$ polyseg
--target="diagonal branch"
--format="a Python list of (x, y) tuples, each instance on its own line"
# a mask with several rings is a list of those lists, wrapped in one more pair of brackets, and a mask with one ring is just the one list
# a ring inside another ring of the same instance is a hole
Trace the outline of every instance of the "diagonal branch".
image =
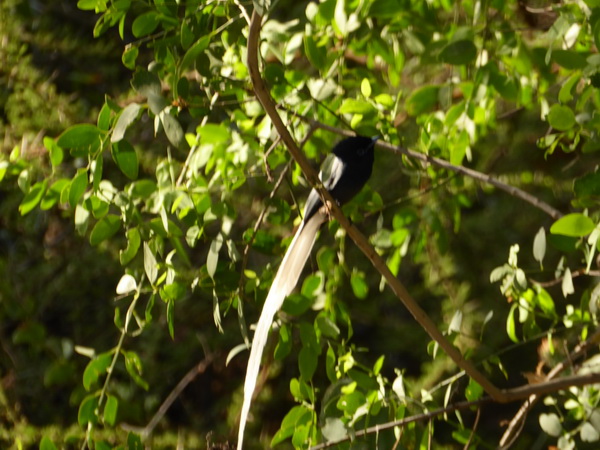
[(330, 194), (322, 185), (318, 178), (317, 174), (297, 145), (278, 113), (277, 107), (268, 90), (260, 73), (258, 56), (259, 52), (259, 42), (262, 17), (254, 10), (251, 20), (248, 38), (248, 67), (253, 87), (257, 98), (262, 105), (289, 151), (310, 183), (330, 205), (331, 212), (350, 237), (386, 280), (396, 295), (404, 304), (417, 321), (461, 369), (482, 386), (485, 391), (496, 401), (507, 401), (504, 393), (490, 382), (470, 361), (464, 359), (460, 351), (449, 342), (431, 319), (420, 307), (408, 292), (404, 286), (390, 271), (384, 261), (370, 244), (365, 236), (356, 229), (343, 214), (340, 208)]

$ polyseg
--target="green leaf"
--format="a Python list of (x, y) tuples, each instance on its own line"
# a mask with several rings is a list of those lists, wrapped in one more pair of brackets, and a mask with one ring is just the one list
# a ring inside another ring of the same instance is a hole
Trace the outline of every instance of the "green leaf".
[(122, 55), (122, 62), (125, 67), (131, 70), (134, 70), (136, 61), (139, 54), (139, 48), (135, 45), (130, 45), (126, 46), (124, 51)]
[(47, 179), (37, 183), (32, 186), (21, 202), (19, 206), (19, 211), (21, 215), (26, 215), (35, 208), (45, 194), (47, 185)]
[(574, 86), (580, 81), (581, 77), (581, 73), (575, 73), (564, 83), (559, 92), (559, 101), (562, 103), (566, 103), (570, 102), (573, 98), (572, 91)]
[(301, 322), (299, 327), (300, 329), (300, 338), (303, 346), (308, 347), (315, 351), (315, 353), (320, 353), (321, 349), (319, 345), (316, 333), (314, 327), (310, 324), (306, 322)]
[(107, 395), (106, 405), (105, 403), (103, 418), (106, 425), (107, 424), (110, 426), (114, 426), (116, 422), (117, 413), (118, 409), (118, 399), (111, 395)]
[(111, 146), (111, 151), (113, 159), (119, 168), (128, 178), (133, 180), (137, 179), (139, 167), (137, 155), (135, 150), (127, 140), (121, 140)]
[(339, 33), (343, 37), (347, 36), (348, 32), (348, 18), (345, 9), (345, 0), (336, 0), (336, 4), (334, 12), (334, 19), (333, 23), (334, 27)]
[(518, 344), (519, 340), (516, 334), (516, 327), (515, 316), (514, 312), (519, 307), (518, 302), (514, 302), (511, 308), (507, 318), (506, 328), (508, 336), (514, 342)]
[(425, 112), (433, 108), (438, 103), (439, 87), (437, 86), (424, 86), (414, 91), (406, 101), (405, 106), (408, 114), (412, 116), (416, 116)]
[[(160, 96), (161, 92), (161, 83), (159, 77), (154, 73), (143, 70), (138, 69), (135, 73), (132, 80), (132, 86), (137, 92), (146, 97), (155, 96)], [(156, 114), (161, 111), (156, 112), (154, 110), (152, 111)]]
[(47, 136), (46, 135), (43, 139), (44, 146), (49, 152), (50, 156), (50, 160), (53, 167), (56, 167), (62, 163), (64, 155), (63, 149), (57, 144), (55, 140)]
[(139, 249), (141, 242), (141, 236), (139, 231), (137, 227), (128, 229), (126, 233), (127, 243), (127, 247), (120, 252), (120, 263), (124, 266), (128, 264), (136, 255)]
[(580, 432), (581, 440), (584, 442), (597, 442), (600, 438), (600, 434), (593, 425), (589, 422), (585, 422), (582, 426)]
[(361, 82), (361, 93), (362, 93), (364, 97), (368, 98), (371, 96), (372, 92), (371, 84), (367, 78), (363, 78)]
[(110, 127), (111, 116), (112, 112), (111, 102), (107, 99), (103, 105), (98, 115), (97, 123), (97, 127), (104, 132), (108, 131)]
[(96, 13), (100, 13), (106, 11), (107, 0), (78, 0), (77, 7), (82, 10), (95, 10)]
[(99, 355), (90, 361), (87, 365), (84, 371), (83, 376), (83, 387), (89, 392), (92, 387), (98, 380), (99, 377), (105, 374), (112, 361), (112, 354), (107, 352)]
[(317, 273), (308, 276), (304, 281), (302, 286), (301, 293), (306, 297), (311, 298), (318, 294), (322, 290), (323, 280), (323, 276), (321, 273)]
[(474, 61), (477, 56), (477, 48), (471, 40), (459, 40), (449, 43), (441, 52), (439, 56), (440, 61), (446, 63), (454, 65), (465, 65)]
[(545, 230), (542, 226), (536, 235), (534, 239), (533, 248), (533, 255), (535, 260), (541, 264), (545, 255), (546, 249), (546, 237)]
[(353, 292), (356, 297), (360, 299), (365, 299), (368, 294), (368, 286), (365, 280), (363, 273), (358, 271), (353, 271), (350, 279)]
[(600, 171), (595, 171), (595, 172), (587, 174), (575, 180), (573, 187), (574, 192), (577, 197), (585, 197), (589, 196), (596, 197), (600, 197)]
[(330, 318), (323, 314), (321, 314), (316, 318), (315, 322), (318, 328), (322, 333), (325, 336), (333, 339), (337, 339), (340, 334), (340, 329)]
[(558, 104), (554, 104), (550, 109), (547, 118), (550, 125), (555, 129), (561, 131), (565, 131), (570, 129), (576, 124), (574, 112), (567, 106)]
[(98, 423), (97, 408), (98, 410), (99, 400), (97, 395), (91, 395), (84, 398), (84, 399), (80, 405), (78, 413), (78, 422), (82, 427), (86, 427), (90, 423), (94, 424)]
[(150, 283), (151, 283), (153, 286), (158, 276), (158, 264), (153, 252), (147, 242), (144, 242), (144, 267), (146, 275)]
[(132, 432), (129, 432), (129, 433), (127, 437), (127, 450), (144, 450), (144, 446), (139, 435)]
[(202, 142), (205, 143), (218, 144), (226, 142), (230, 139), (231, 133), (229, 129), (224, 125), (214, 124), (204, 124), (206, 125), (199, 126), (196, 130), (200, 137)]
[(99, 128), (94, 125), (88, 124), (78, 124), (70, 127), (59, 136), (56, 141), (57, 145), (65, 149), (89, 147), (89, 146), (98, 144), (103, 136), (103, 132)]
[(310, 409), (303, 405), (296, 405), (286, 415), (282, 421), (280, 428), (271, 441), (270, 446), (273, 447), (287, 439), (293, 435), (294, 431), (299, 423), (303, 423), (311, 417), (312, 413)]
[(170, 337), (174, 340), (174, 308), (175, 302), (173, 301), (168, 301), (167, 304), (167, 320)]
[(473, 401), (477, 400), (482, 397), (483, 392), (484, 392), (482, 387), (477, 382), (472, 379), (470, 379), (468, 385), (465, 390), (465, 396), (468, 401)]
[(219, 233), (215, 239), (211, 243), (207, 257), (206, 264), (208, 275), (213, 279), (217, 268), (217, 264), (219, 259), (219, 252), (223, 244), (223, 236)]
[(98, 221), (93, 228), (90, 235), (90, 243), (92, 246), (96, 246), (105, 240), (113, 236), (120, 229), (121, 223), (120, 217), (112, 214), (108, 214)]
[(561, 285), (562, 292), (564, 297), (566, 297), (571, 294), (575, 293), (571, 272), (569, 268), (566, 268), (564, 273), (563, 278)]
[(148, 390), (148, 383), (141, 377), (142, 371), (142, 364), (141, 360), (139, 356), (136, 352), (132, 351), (122, 351), (125, 361), (126, 370), (136, 384), (145, 390)]
[(178, 148), (184, 141), (185, 143), (183, 130), (177, 119), (170, 114), (165, 110), (164, 110), (159, 113), (159, 117), (164, 128), (166, 136), (172, 145)]
[(323, 435), (327, 441), (337, 441), (346, 438), (348, 435), (348, 431), (344, 423), (340, 418), (332, 417), (326, 417), (324, 426), (320, 429)]
[(324, 46), (318, 46), (311, 34), (307, 33), (304, 36), (304, 49), (307, 57), (311, 64), (318, 70), (322, 70), (325, 68), (327, 61), (327, 48)]
[(49, 437), (45, 436), (43, 436), (40, 442), (39, 449), (40, 450), (57, 450), (57, 448), (53, 442)]
[(550, 231), (553, 234), (557, 234), (572, 237), (582, 237), (587, 235), (592, 232), (595, 227), (594, 222), (589, 217), (579, 213), (571, 213), (560, 218), (551, 226)]
[(547, 414), (543, 412), (539, 417), (539, 422), (541, 427), (544, 432), (551, 436), (556, 437), (560, 436), (562, 433), (562, 426), (559, 417), (554, 413)]
[(274, 358), (277, 360), (281, 360), (287, 356), (291, 351), (292, 347), (291, 332), (289, 325), (283, 324), (279, 330), (279, 337), (277, 345), (274, 352)]
[(153, 32), (157, 27), (159, 23), (159, 15), (154, 11), (149, 11), (137, 17), (132, 24), (132, 32), (135, 37), (138, 38), (145, 36)]
[(556, 316), (555, 307), (554, 301), (548, 292), (544, 289), (538, 285), (536, 285), (536, 298), (537, 302), (544, 313), (548, 314), (552, 316)]
[(265, 14), (269, 9), (271, 4), (271, 0), (252, 0), (252, 1), (254, 8), (260, 16), (264, 16)]
[(587, 65), (587, 55), (571, 50), (554, 49), (552, 52), (552, 59), (559, 65), (567, 69), (571, 70), (584, 69)]
[(207, 49), (210, 43), (211, 35), (206, 35), (202, 37), (188, 49), (183, 57), (179, 68), (179, 72), (182, 73), (188, 68), (195, 64), (196, 59)]
[(339, 109), (340, 114), (345, 114), (349, 113), (366, 115), (375, 111), (375, 109), (372, 104), (365, 100), (360, 100), (354, 99), (348, 98), (350, 99), (345, 99)]
[(125, 132), (130, 125), (137, 119), (141, 106), (136, 103), (131, 103), (122, 111), (118, 119), (111, 136), (111, 142), (115, 143), (123, 139)]
[(301, 315), (309, 309), (313, 303), (312, 299), (301, 294), (295, 293), (286, 297), (282, 306), (282, 310), (286, 313), (292, 315), (297, 316)]
[(55, 181), (46, 192), (41, 202), (40, 207), (43, 210), (47, 210), (51, 208), (60, 201), (61, 195), (64, 189), (69, 187), (70, 183), (70, 180), (62, 178)]
[(75, 207), (83, 195), (87, 188), (88, 182), (88, 174), (87, 169), (83, 168), (78, 170), (77, 174), (74, 177), (71, 182), (68, 199), (71, 207)]

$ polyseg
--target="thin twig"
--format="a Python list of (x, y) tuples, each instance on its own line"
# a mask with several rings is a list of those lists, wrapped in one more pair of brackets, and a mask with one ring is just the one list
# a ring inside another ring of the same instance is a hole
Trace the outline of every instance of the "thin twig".
[[(600, 277), (600, 270), (592, 270), (588, 271), (582, 268), (571, 272), (571, 277), (574, 278), (585, 275), (590, 276), (596, 277)], [(553, 280), (542, 282), (531, 279), (530, 280), (534, 283), (542, 287), (550, 287), (562, 283), (564, 275)]]
[(481, 413), (481, 408), (477, 408), (476, 416), (475, 421), (468, 440), (464, 447), (464, 450), (468, 450), (474, 436), (476, 432), (478, 425)]
[(181, 393), (197, 376), (205, 371), (214, 359), (214, 353), (208, 353), (205, 358), (188, 371), (167, 397), (149, 422), (142, 430), (140, 434), (143, 440), (147, 439), (152, 433), (154, 429), (169, 409), (174, 401), (179, 397)]
[(248, 24), (250, 24), (250, 17), (247, 11), (243, 5), (241, 4), (239, 0), (233, 0), (236, 5), (238, 6), (241, 11), (242, 14)]

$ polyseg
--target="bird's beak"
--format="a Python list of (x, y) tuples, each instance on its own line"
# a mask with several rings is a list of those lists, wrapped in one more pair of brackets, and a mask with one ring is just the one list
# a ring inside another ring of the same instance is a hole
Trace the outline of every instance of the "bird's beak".
[(370, 144), (374, 147), (376, 143), (380, 138), (380, 136), (376, 136), (372, 137), (372, 144)]

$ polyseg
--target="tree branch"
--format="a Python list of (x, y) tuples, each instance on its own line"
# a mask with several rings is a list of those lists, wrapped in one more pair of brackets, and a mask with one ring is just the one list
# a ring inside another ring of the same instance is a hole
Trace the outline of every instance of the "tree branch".
[(258, 57), (260, 32), (262, 17), (254, 10), (251, 20), (248, 38), (248, 68), (255, 93), (257, 98), (262, 105), (289, 151), (310, 183), (330, 205), (331, 212), (350, 237), (385, 279), (395, 294), (403, 303), (421, 326), (439, 345), (453, 361), (481, 386), (494, 400), (503, 402), (507, 400), (504, 393), (490, 382), (472, 363), (464, 358), (458, 349), (451, 344), (439, 330), (436, 325), (411, 296), (403, 285), (391, 272), (384, 261), (370, 244), (367, 238), (355, 228), (343, 214), (340, 208), (330, 194), (322, 185), (317, 174), (297, 145), (278, 113), (277, 108), (260, 74)]

